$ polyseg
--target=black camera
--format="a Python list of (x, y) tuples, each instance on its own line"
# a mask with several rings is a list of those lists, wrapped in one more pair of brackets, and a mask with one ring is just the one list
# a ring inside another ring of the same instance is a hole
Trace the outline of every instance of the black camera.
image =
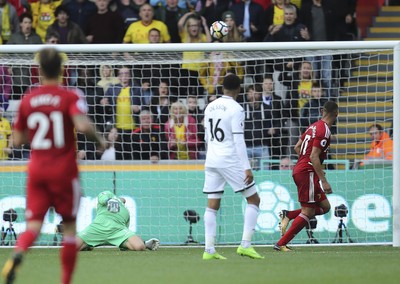
[(9, 209), (5, 211), (4, 210), (3, 216), (3, 220), (7, 222), (12, 222), (16, 221), (17, 217), (18, 217), (17, 212), (13, 209), (11, 208)]
[(197, 223), (200, 219), (200, 217), (198, 213), (194, 210), (186, 210), (183, 215), (185, 220), (190, 223)]
[(334, 214), (336, 217), (343, 218), (347, 216), (348, 212), (348, 208), (343, 204), (340, 205), (335, 207), (334, 210)]

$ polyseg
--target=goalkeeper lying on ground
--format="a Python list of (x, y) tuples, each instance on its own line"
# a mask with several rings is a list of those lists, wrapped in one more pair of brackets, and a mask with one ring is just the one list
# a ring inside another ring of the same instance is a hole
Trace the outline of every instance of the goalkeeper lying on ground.
[(159, 240), (154, 238), (151, 239), (145, 242), (133, 232), (129, 230), (130, 217), (128, 209), (125, 206), (125, 198), (119, 198), (110, 191), (104, 191), (99, 194), (95, 220), (91, 224), (78, 234), (77, 239), (77, 250), (84, 250), (103, 245), (113, 245), (123, 249), (138, 251), (147, 249), (152, 250), (157, 250), (159, 245)]

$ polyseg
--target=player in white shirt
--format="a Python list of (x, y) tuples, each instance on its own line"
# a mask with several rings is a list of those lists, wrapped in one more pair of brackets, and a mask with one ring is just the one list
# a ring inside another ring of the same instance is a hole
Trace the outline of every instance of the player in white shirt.
[(218, 259), (227, 259), (216, 252), (215, 247), (217, 210), (219, 210), (225, 184), (228, 183), (235, 192), (241, 192), (246, 199), (248, 203), (245, 210), (243, 236), (241, 244), (237, 250), (237, 254), (258, 259), (265, 258), (258, 254), (251, 245), (251, 241), (256, 225), (259, 208), (260, 199), (256, 191), (254, 179), (248, 158), (244, 138), (244, 122), (245, 118), (243, 108), (235, 101), (240, 91), (240, 80), (238, 76), (231, 74), (225, 77), (223, 82), (224, 94), (222, 97), (215, 100), (206, 107), (204, 120), (205, 130), (205, 138), (207, 145), (207, 151), (205, 165), (205, 180), (203, 192), (208, 195), (208, 203), (204, 214), (205, 232), (205, 251), (203, 254), (203, 260)]

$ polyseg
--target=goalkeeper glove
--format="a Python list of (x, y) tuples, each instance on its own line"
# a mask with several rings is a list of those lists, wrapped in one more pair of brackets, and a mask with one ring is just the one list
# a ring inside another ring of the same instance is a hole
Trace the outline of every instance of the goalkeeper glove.
[(120, 210), (120, 205), (118, 200), (113, 198), (112, 198), (107, 201), (107, 210), (112, 213), (118, 213)]

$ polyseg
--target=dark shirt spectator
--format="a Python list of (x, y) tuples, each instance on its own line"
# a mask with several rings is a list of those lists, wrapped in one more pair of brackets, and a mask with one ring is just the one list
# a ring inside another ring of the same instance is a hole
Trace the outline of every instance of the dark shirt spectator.
[(164, 124), (168, 121), (169, 117), (169, 110), (171, 103), (176, 102), (177, 100), (177, 96), (170, 93), (170, 88), (168, 83), (165, 79), (164, 81), (160, 81), (159, 85), (151, 101), (150, 109), (154, 117), (154, 123), (160, 125), (161, 131), (164, 132)]
[(97, 13), (93, 15), (89, 18), (88, 23), (86, 29), (86, 37), (89, 43), (121, 43), (124, 35), (124, 25), (122, 17), (116, 12), (113, 12), (108, 9), (108, 5), (110, 0), (96, 0)]
[(244, 133), (248, 157), (254, 161), (253, 166), (255, 170), (261, 169), (261, 160), (265, 160), (270, 158), (270, 150), (268, 144), (268, 130), (272, 127), (271, 120), (265, 117), (264, 107), (261, 101), (261, 98), (259, 90), (255, 90), (255, 86), (251, 85), (246, 88), (246, 100), (243, 105), (245, 116), (245, 129)]
[(139, 10), (140, 6), (147, 2), (145, 1), (147, 0), (134, 0), (136, 1), (128, 0), (117, 0), (115, 1), (116, 7), (116, 11), (120, 14), (124, 21), (124, 31), (126, 31), (129, 26), (134, 22), (138, 21), (140, 19), (139, 14)]
[(7, 110), (9, 104), (8, 103), (10, 97), (12, 92), (12, 87), (11, 89), (12, 84), (12, 80), (7, 66), (1, 65), (0, 66), (0, 106), (3, 110)]
[(330, 41), (334, 40), (335, 34), (335, 23), (332, 17), (331, 10), (327, 6), (327, 2), (322, 0), (306, 0), (302, 5), (300, 22), (304, 24), (307, 27), (312, 41)]
[[(42, 44), (42, 41), (40, 37), (32, 28), (32, 22), (33, 20), (31, 14), (27, 13), (23, 13), (19, 18), (20, 22), (20, 31), (12, 34), (7, 44)], [(24, 65), (13, 64), (11, 68), (12, 78), (12, 96), (10, 99), (16, 100), (20, 99), (20, 96), (24, 93), (27, 88), (33, 84), (31, 73), (31, 67)]]
[[(262, 16), (263, 18), (263, 10), (262, 6), (249, 0), (243, 0), (239, 3), (233, 4), (230, 9), (234, 13), (235, 17), (235, 21), (239, 28), (243, 27), (244, 31), (244, 37), (246, 41), (253, 42), (257, 42), (262, 41), (263, 31)], [(248, 13), (246, 12), (248, 9)], [(245, 16), (248, 15), (248, 17)]]
[(165, 23), (168, 28), (168, 31), (171, 38), (171, 43), (180, 43), (181, 41), (178, 28), (178, 21), (188, 10), (181, 8), (177, 6), (179, 0), (168, 0), (165, 6), (159, 6), (155, 11), (154, 18)]
[(287, 154), (296, 159), (297, 155), (294, 151), (294, 146), (297, 142), (300, 133), (300, 112), (305, 103), (310, 99), (312, 86), (314, 82), (313, 72), (311, 63), (307, 61), (303, 61), (298, 65), (291, 62), (283, 65), (288, 69), (281, 73), (280, 79), (284, 85), (288, 87), (288, 91), (284, 108), (287, 115), (287, 119), (285, 122), (285, 127), (289, 133), (289, 141), (288, 152)]
[(305, 104), (301, 110), (301, 120), (302, 132), (310, 125), (317, 121), (321, 118), (322, 110), (324, 103), (328, 101), (327, 99), (323, 97), (323, 91), (320, 85), (316, 83), (314, 83), (311, 90), (311, 97), (309, 101)]
[(84, 31), (86, 28), (88, 20), (92, 15), (96, 14), (97, 9), (95, 4), (92, 1), (88, 0), (71, 0), (71, 1), (65, 4), (65, 5), (69, 12), (70, 18), (70, 20), (77, 24)]
[(263, 80), (261, 98), (262, 107), (264, 112), (264, 118), (266, 121), (267, 132), (268, 138), (267, 143), (270, 148), (270, 152), (273, 159), (277, 159), (285, 153), (285, 147), (287, 144), (287, 134), (283, 127), (284, 123), (283, 122), (285, 117), (286, 117), (281, 98), (275, 94), (274, 90), (274, 86), (272, 76), (266, 75)]
[(355, 20), (355, 12), (357, 4), (357, 0), (324, 0), (327, 10), (331, 12), (333, 24), (330, 28), (333, 28), (334, 36), (334, 40), (338, 41), (349, 40), (354, 40), (357, 34), (357, 28)]
[(54, 23), (47, 28), (47, 33), (51, 33), (58, 32), (60, 37), (59, 44), (82, 44), (87, 43), (86, 37), (80, 27), (75, 23), (69, 20), (70, 15), (68, 11), (65, 6), (61, 5), (56, 8), (55, 13), (56, 19)]
[(279, 26), (284, 24), (284, 9), (285, 5), (289, 5), (290, 4), (296, 7), (297, 13), (299, 15), (298, 7), (290, 2), (290, 0), (273, 0), (271, 5), (266, 8), (263, 14), (263, 38), (271, 31), (274, 26)]
[[(77, 87), (81, 90), (85, 97), (88, 108), (88, 115), (95, 124), (97, 129), (101, 132), (104, 132), (107, 122), (107, 118), (111, 117), (112, 113), (111, 106), (104, 107), (100, 103), (104, 96), (104, 92), (103, 88), (96, 85), (94, 73), (95, 66), (80, 66), (78, 69), (78, 74)], [(108, 122), (112, 122), (112, 119), (109, 119)]]
[(228, 10), (231, 1), (229, 0), (199, 0), (196, 6), (196, 12), (197, 10), (200, 14), (200, 15), (204, 16), (206, 20), (208, 25), (210, 26), (214, 21), (221, 20), (222, 18), (223, 13)]
[(147, 110), (143, 110), (140, 114), (140, 126), (132, 132), (132, 142), (133, 160), (149, 160), (154, 163), (158, 162), (161, 159), (167, 159), (168, 157), (167, 151), (166, 142), (163, 135), (160, 130), (160, 126), (153, 123), (153, 116), (151, 112)]
[(31, 14), (27, 13), (23, 13), (19, 18), (19, 22), (20, 30), (17, 32), (13, 33), (7, 43), (8, 44), (41, 44), (43, 43), (39, 35), (35, 34), (37, 33), (32, 29), (32, 22), (33, 20)]
[[(94, 122), (95, 126), (98, 131), (104, 132), (104, 126), (101, 122), (102, 122), (102, 118), (100, 114), (96, 112), (99, 105), (99, 103), (103, 96), (103, 89), (100, 87), (96, 87), (96, 84), (94, 80), (94, 66), (85, 66), (78, 69), (78, 74), (77, 87), (81, 92), (86, 101), (88, 108), (87, 114), (90, 119)], [(77, 132), (76, 136), (77, 138), (77, 159), (82, 160), (96, 160), (101, 159), (101, 153), (96, 151), (96, 144), (86, 137), (84, 134)]]
[(265, 37), (264, 41), (281, 42), (303, 41), (310, 40), (310, 36), (307, 27), (303, 24), (297, 22), (297, 11), (295, 6), (291, 5), (287, 5), (284, 9), (284, 24), (280, 26), (278, 25), (273, 27)]
[[(332, 16), (325, 3), (325, 1), (319, 0), (313, 0), (311, 1), (306, 1), (302, 6), (302, 14), (303, 18), (302, 22), (306, 25), (312, 41), (321, 41), (334, 40), (334, 30), (335, 24), (332, 20)], [(332, 55), (323, 55), (321, 56), (308, 56), (306, 59), (312, 63), (316, 78), (321, 79), (323, 86), (326, 90), (327, 97), (330, 97), (332, 76)]]

